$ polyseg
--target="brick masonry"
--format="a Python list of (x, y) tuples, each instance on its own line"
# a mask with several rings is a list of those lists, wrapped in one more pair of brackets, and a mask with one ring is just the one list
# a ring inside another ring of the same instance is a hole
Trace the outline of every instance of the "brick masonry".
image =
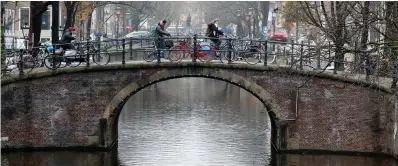
[[(116, 108), (110, 109), (116, 111), (107, 115), (106, 110), (112, 107), (112, 101), (126, 101), (127, 97), (118, 99), (121, 94), (128, 96), (142, 85), (160, 79), (172, 76), (215, 76), (223, 74), (223, 79), (230, 80), (255, 93), (264, 93), (265, 98), (273, 101), (262, 101), (267, 104), (271, 104), (270, 111), (274, 111), (278, 126), (287, 119), (296, 119), (287, 123), (287, 129), (277, 133), (286, 133), (284, 146), (279, 137), (278, 144), (279, 149), (296, 150), (308, 149), (315, 150), (372, 152), (392, 154), (394, 147), (394, 96), (382, 90), (363, 86), (356, 84), (323, 77), (311, 77), (307, 75), (294, 74), (283, 70), (271, 70), (267, 68), (253, 68), (249, 70), (241, 70), (244, 68), (207, 65), (196, 66), (192, 65), (170, 65), (166, 66), (148, 65), (94, 68), (66, 69), (49, 73), (38, 73), (25, 79), (16, 79), (2, 82), (1, 102), (1, 134), (3, 138), (7, 137), (8, 141), (2, 141), (2, 148), (47, 147), (101, 147), (101, 134), (99, 120), (107, 117), (106, 146), (110, 146), (109, 133), (118, 133), (111, 127), (113, 122), (117, 123), (117, 116)], [(296, 97), (298, 93), (297, 106), (298, 117), (296, 117)], [(255, 84), (263, 88), (259, 90)], [(302, 87), (297, 91), (298, 86)]]

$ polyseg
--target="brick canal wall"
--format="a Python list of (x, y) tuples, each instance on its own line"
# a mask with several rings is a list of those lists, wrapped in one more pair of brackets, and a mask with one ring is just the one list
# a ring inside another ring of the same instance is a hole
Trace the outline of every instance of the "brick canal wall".
[[(393, 128), (393, 141), (394, 157), (397, 158), (398, 158), (398, 131), (397, 133), (398, 127), (398, 89), (396, 89), (395, 92), (395, 106), (393, 118), (394, 118), (393, 123), (394, 121)], [(397, 84), (398, 86), (398, 83)]]
[(101, 139), (100, 121), (108, 105), (122, 89), (134, 82), (138, 84), (167, 76), (167, 74), (157, 74), (157, 72), (165, 70), (170, 74), (177, 76), (203, 76), (207, 73), (230, 73), (244, 78), (246, 82), (258, 85), (272, 97), (272, 102), (266, 101), (262, 102), (276, 105), (280, 108), (273, 118), (277, 122), (278, 132), (278, 146), (280, 150), (315, 150), (338, 151), (371, 152), (392, 154), (394, 150), (394, 123), (395, 119), (394, 106), (394, 96), (386, 91), (356, 84), (351, 81), (345, 82), (341, 80), (331, 79), (326, 74), (315, 77), (309, 76), (312, 74), (294, 73), (284, 70), (275, 70), (271, 68), (259, 67), (250, 67), (205, 64), (195, 65), (190, 63), (186, 64), (163, 65), (143, 64), (137, 65), (93, 67), (89, 68), (81, 67), (36, 73), (32, 73), (28, 79), (13, 78), (2, 82), (1, 126), (2, 144), (2, 149), (34, 147), (53, 148), (90, 147), (101, 147)]

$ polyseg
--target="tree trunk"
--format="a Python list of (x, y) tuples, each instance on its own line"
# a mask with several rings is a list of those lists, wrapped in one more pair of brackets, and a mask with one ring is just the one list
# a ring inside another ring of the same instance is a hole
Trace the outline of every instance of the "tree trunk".
[(237, 36), (239, 37), (243, 37), (244, 36), (244, 32), (243, 28), (242, 23), (239, 22), (237, 25)]
[(138, 31), (139, 29), (140, 21), (139, 17), (139, 13), (135, 11), (133, 13), (132, 23), (133, 25), (132, 29), (135, 31)]
[(92, 11), (88, 16), (86, 27), (86, 39), (88, 40), (90, 37), (91, 29), (92, 15)]
[(260, 2), (261, 4), (261, 8), (262, 18), (261, 22), (262, 20), (262, 26), (268, 26), (268, 21), (269, 5), (269, 1), (262, 1)]
[(74, 25), (74, 19), (76, 12), (75, 13), (76, 9), (75, 11), (76, 2), (64, 2), (66, 7), (66, 14), (67, 16), (64, 27), (63, 28), (63, 33), (65, 33), (65, 30), (69, 27)]
[(397, 42), (398, 40), (398, 28), (393, 25), (395, 24), (393, 23), (398, 24), (398, 2), (391, 1), (389, 2), (385, 2), (387, 7), (386, 12), (386, 16), (387, 20), (386, 25), (386, 41), (387, 45), (384, 50), (385, 53), (387, 53), (387, 63), (391, 64), (392, 65), (386, 65), (391, 67), (387, 67), (387, 72), (391, 73), (391, 77), (393, 78), (392, 84), (392, 88), (395, 88), (398, 78), (397, 73), (398, 75), (398, 60), (396, 55), (398, 55), (398, 50), (396, 46), (395, 47), (391, 47), (393, 42)]
[(259, 27), (258, 29), (258, 21), (259, 23), (258, 18), (259, 12), (257, 11), (255, 11), (255, 14), (253, 20), (253, 36), (256, 37), (257, 37)]
[[(40, 42), (41, 31), (41, 27), (42, 19), (41, 15), (40, 15), (33, 17), (31, 22), (32, 32), (34, 34), (33, 43), (33, 47), (37, 47), (39, 42)], [(37, 54), (35, 53), (37, 53), (36, 49), (32, 49), (33, 53), (32, 55), (35, 57)], [(30, 10), (33, 11), (35, 10)]]
[(126, 20), (125, 16), (126, 18), (125, 12), (126, 14), (126, 7), (124, 6), (122, 6), (122, 10), (124, 15), (123, 14), (122, 25), (122, 32), (123, 32), (122, 36), (126, 35)]
[(51, 30), (52, 32), (51, 31), (52, 39), (52, 43), (59, 43), (59, 17), (58, 19), (59, 11), (59, 1), (53, 1), (52, 4), (52, 16), (53, 14), (52, 21)]
[[(3, 2), (1, 4), (1, 18), (0, 16), (1, 20), (1, 50), (4, 52), (5, 48), (5, 41), (4, 37), (5, 31), (5, 22), (4, 22), (5, 4), (7, 3)], [(5, 53), (3, 53), (1, 55), (1, 64), (2, 68), (5, 68), (6, 67), (5, 62), (6, 56), (5, 58)], [(0, 71), (3, 72), (3, 71), (4, 70)]]
[[(40, 40), (41, 29), (42, 17), (42, 13), (46, 12), (47, 10), (47, 6), (51, 4), (52, 3), (48, 1), (44, 3), (39, 1), (31, 1), (30, 4), (30, 8), (36, 10), (30, 10), (30, 14), (31, 16), (29, 21), (30, 23), (28, 39), (29, 41), (29, 49), (32, 54), (35, 57), (37, 55), (35, 49), (31, 52), (32, 51), (32, 47), (37, 47)], [(32, 38), (32, 33), (34, 34), (34, 38), (33, 40)], [(32, 39), (33, 41), (33, 43), (32, 44)]]
[(76, 15), (77, 11), (76, 13), (78, 6), (76, 6), (73, 12), (72, 22), (71, 25), (74, 26), (76, 22)]
[[(362, 29), (361, 40), (361, 50), (363, 51), (367, 50), (367, 46), (369, 27), (369, 9), (370, 3), (369, 1), (365, 1), (362, 10), (363, 19), (362, 20), (364, 25)], [(361, 60), (360, 59), (361, 65), (362, 65), (365, 60), (366, 65), (365, 66), (366, 80), (369, 80), (370, 70), (371, 66), (370, 65), (370, 61), (368, 53), (364, 53), (366, 52), (362, 53)]]
[(345, 40), (344, 31), (345, 24), (344, 11), (343, 2), (336, 1), (336, 20), (335, 25), (337, 25), (335, 29), (336, 39), (334, 42), (336, 46), (335, 55), (335, 66), (334, 66), (337, 70), (338, 71), (343, 71), (344, 69), (344, 53), (343, 49), (344, 45), (344, 38)]

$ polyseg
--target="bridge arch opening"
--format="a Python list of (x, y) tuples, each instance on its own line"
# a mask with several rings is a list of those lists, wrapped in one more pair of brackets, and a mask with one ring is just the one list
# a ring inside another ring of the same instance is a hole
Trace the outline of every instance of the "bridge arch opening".
[(272, 151), (278, 150), (279, 138), (278, 129), (279, 131), (280, 108), (276, 103), (269, 93), (255, 83), (236, 74), (219, 69), (215, 70), (211, 69), (175, 70), (171, 72), (166, 69), (145, 77), (144, 77), (137, 81), (131, 83), (120, 91), (113, 97), (112, 101), (108, 104), (100, 121), (100, 146), (111, 149), (118, 141), (118, 126), (119, 116), (124, 105), (131, 96), (143, 89), (151, 85), (167, 80), (188, 77), (198, 77), (214, 79), (230, 83), (239, 87), (245, 90), (254, 96), (263, 104), (271, 123), (271, 146)]

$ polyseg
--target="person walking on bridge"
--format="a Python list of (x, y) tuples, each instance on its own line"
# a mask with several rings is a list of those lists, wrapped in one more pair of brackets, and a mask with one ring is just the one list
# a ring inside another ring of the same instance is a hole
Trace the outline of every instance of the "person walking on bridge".
[[(170, 33), (166, 32), (165, 30), (165, 26), (167, 22), (166, 20), (161, 20), (158, 25), (156, 29), (156, 35), (158, 38), (158, 43), (157, 47), (161, 49), (165, 49), (165, 41), (164, 36), (171, 36)], [(164, 51), (162, 50), (160, 55), (162, 59), (163, 57), (164, 59)]]
[(214, 19), (212, 23), (208, 24), (208, 26), (206, 32), (206, 36), (213, 39), (210, 40), (215, 44), (216, 50), (218, 50), (220, 45), (221, 45), (221, 41), (219, 38), (218, 40), (219, 36), (219, 35), (223, 35), (223, 32), (221, 30), (220, 31), (216, 25), (219, 21), (219, 19)]

